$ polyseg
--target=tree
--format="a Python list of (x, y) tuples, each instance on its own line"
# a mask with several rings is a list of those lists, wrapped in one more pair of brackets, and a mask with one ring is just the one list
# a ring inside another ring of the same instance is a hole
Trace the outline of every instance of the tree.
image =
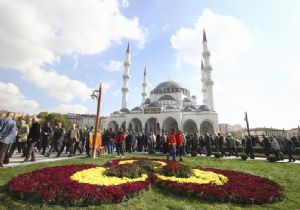
[(72, 126), (71, 122), (63, 115), (58, 113), (49, 113), (48, 115), (48, 112), (41, 112), (40, 114), (39, 112), (38, 118), (42, 119), (41, 120), (41, 124), (43, 125), (47, 122), (49, 122), (52, 124), (50, 125), (56, 126), (58, 122), (60, 122), (62, 123), (62, 127), (66, 129), (70, 129)]

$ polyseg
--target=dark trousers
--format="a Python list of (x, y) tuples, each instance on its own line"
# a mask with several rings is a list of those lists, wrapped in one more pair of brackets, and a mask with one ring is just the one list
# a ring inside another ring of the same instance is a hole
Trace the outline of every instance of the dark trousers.
[(211, 148), (210, 146), (206, 146), (205, 149), (206, 147), (206, 154), (207, 156), (211, 156), (212, 155)]
[(239, 156), (237, 152), (235, 147), (229, 147), (229, 156), (234, 155), (238, 157)]
[(219, 151), (220, 151), (222, 156), (225, 156), (225, 152), (223, 146), (224, 145), (220, 145), (219, 147)]
[(68, 142), (64, 141), (61, 142), (58, 142), (58, 150), (57, 157), (60, 157), (60, 155), (64, 150), (66, 146), (67, 151), (68, 149)]
[(289, 158), (289, 162), (294, 161), (295, 161), (295, 158), (291, 155), (293, 155), (293, 151), (291, 150), (287, 150), (287, 154)]
[(87, 139), (85, 146), (87, 156), (90, 156), (90, 150), (91, 150), (89, 141)]
[(71, 153), (72, 151), (74, 155), (75, 155), (77, 148), (79, 151), (81, 155), (82, 151), (82, 150), (80, 146), (80, 142), (78, 141), (76, 141), (74, 145), (74, 150), (69, 152)]
[(3, 144), (5, 143), (0, 142), (0, 167), (4, 166), (3, 165), (3, 162), (5, 158), (6, 153), (8, 146), (8, 144)]
[(8, 154), (7, 154), (9, 158), (11, 158), (14, 152), (17, 147), (17, 142), (14, 142), (14, 144), (13, 142), (9, 148)]
[(57, 140), (54, 140), (54, 138), (51, 142), (51, 146), (46, 155), (46, 156), (50, 156), (52, 152), (56, 151), (59, 152), (60, 146), (59, 148), (60, 144)]
[(29, 142), (28, 144), (28, 148), (25, 160), (29, 160), (30, 155), (31, 156), (31, 160), (35, 160), (35, 146), (37, 142), (36, 141), (34, 142)]
[(116, 143), (116, 144), (117, 155), (120, 156), (120, 153), (123, 157), (124, 155), (124, 149), (123, 151), (124, 147), (123, 149), (123, 143)]
[(182, 157), (184, 153), (184, 146), (182, 145), (177, 145), (176, 148), (176, 152), (180, 159), (181, 161), (182, 159)]
[(245, 153), (246, 151), (246, 155), (250, 157), (252, 159), (256, 158), (255, 157), (253, 151), (253, 149), (251, 148), (246, 148)]
[(49, 136), (43, 136), (42, 140), (41, 144), (42, 142), (42, 154), (44, 155), (47, 148), (49, 144)]

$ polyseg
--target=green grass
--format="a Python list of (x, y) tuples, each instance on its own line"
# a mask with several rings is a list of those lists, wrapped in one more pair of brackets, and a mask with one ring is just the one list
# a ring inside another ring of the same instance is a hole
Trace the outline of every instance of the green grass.
[[(172, 209), (178, 210), (183, 209), (211, 209), (215, 210), (220, 209), (224, 210), (229, 209), (287, 209), (289, 210), (300, 209), (300, 164), (278, 163), (273, 163), (257, 161), (248, 161), (234, 160), (200, 157), (185, 157), (184, 163), (191, 166), (201, 166), (235, 170), (249, 173), (261, 176), (266, 177), (277, 182), (284, 187), (286, 199), (283, 202), (263, 205), (247, 205), (247, 206), (229, 203), (209, 203), (204, 200), (199, 200), (183, 196), (174, 195), (172, 192), (167, 192), (154, 186), (148, 191), (143, 192), (123, 203), (97, 206), (91, 206), (83, 209), (116, 209), (120, 210), (135, 209), (153, 209), (157, 210)], [(115, 158), (110, 156), (103, 156), (97, 159), (87, 158), (80, 158), (47, 163), (39, 163), (30, 165), (11, 168), (2, 168), (0, 171), (0, 209), (66, 209), (61, 206), (53, 206), (28, 203), (21, 201), (14, 200), (11, 196), (7, 194), (6, 185), (11, 179), (19, 174), (25, 173), (40, 168), (59, 165), (88, 163), (97, 164), (104, 164), (107, 160)], [(166, 158), (163, 156), (134, 155), (128, 155), (127, 157), (139, 156), (147, 157)], [(77, 208), (69, 208), (72, 209), (79, 209)]]

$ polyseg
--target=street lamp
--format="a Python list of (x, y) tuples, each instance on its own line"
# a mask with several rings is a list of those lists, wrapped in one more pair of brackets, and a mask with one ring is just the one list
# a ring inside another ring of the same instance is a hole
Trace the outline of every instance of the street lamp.
[(96, 118), (95, 125), (95, 129), (93, 138), (92, 153), (93, 158), (97, 157), (96, 156), (96, 141), (98, 130), (99, 124), (100, 110), (102, 91), (102, 83), (100, 83), (99, 90), (94, 90), (92, 94), (91, 93), (91, 98), (94, 99), (98, 99), (97, 108)]

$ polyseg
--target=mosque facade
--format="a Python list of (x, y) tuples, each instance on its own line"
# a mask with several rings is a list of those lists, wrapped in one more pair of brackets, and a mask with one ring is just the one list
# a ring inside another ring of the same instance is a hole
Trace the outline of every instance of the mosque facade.
[(168, 132), (173, 128), (182, 130), (187, 133), (196, 132), (202, 134), (207, 133), (216, 134), (218, 131), (218, 115), (215, 110), (213, 94), (213, 81), (211, 77), (212, 69), (210, 62), (210, 52), (208, 49), (207, 40), (205, 31), (203, 31), (203, 46), (201, 72), (201, 78), (203, 99), (202, 104), (197, 104), (196, 100), (196, 96), (191, 94), (189, 90), (185, 88), (179, 83), (175, 81), (164, 81), (157, 85), (150, 93), (149, 97), (147, 97), (147, 71), (145, 66), (142, 87), (142, 104), (130, 109), (127, 106), (127, 101), (129, 89), (128, 85), (130, 77), (129, 75), (131, 63), (131, 58), (130, 47), (128, 43), (125, 57), (124, 66), (122, 93), (122, 104), (121, 109), (110, 114), (110, 115), (106, 120), (107, 123), (105, 127), (115, 130), (121, 127), (124, 130), (129, 130), (137, 132)]

